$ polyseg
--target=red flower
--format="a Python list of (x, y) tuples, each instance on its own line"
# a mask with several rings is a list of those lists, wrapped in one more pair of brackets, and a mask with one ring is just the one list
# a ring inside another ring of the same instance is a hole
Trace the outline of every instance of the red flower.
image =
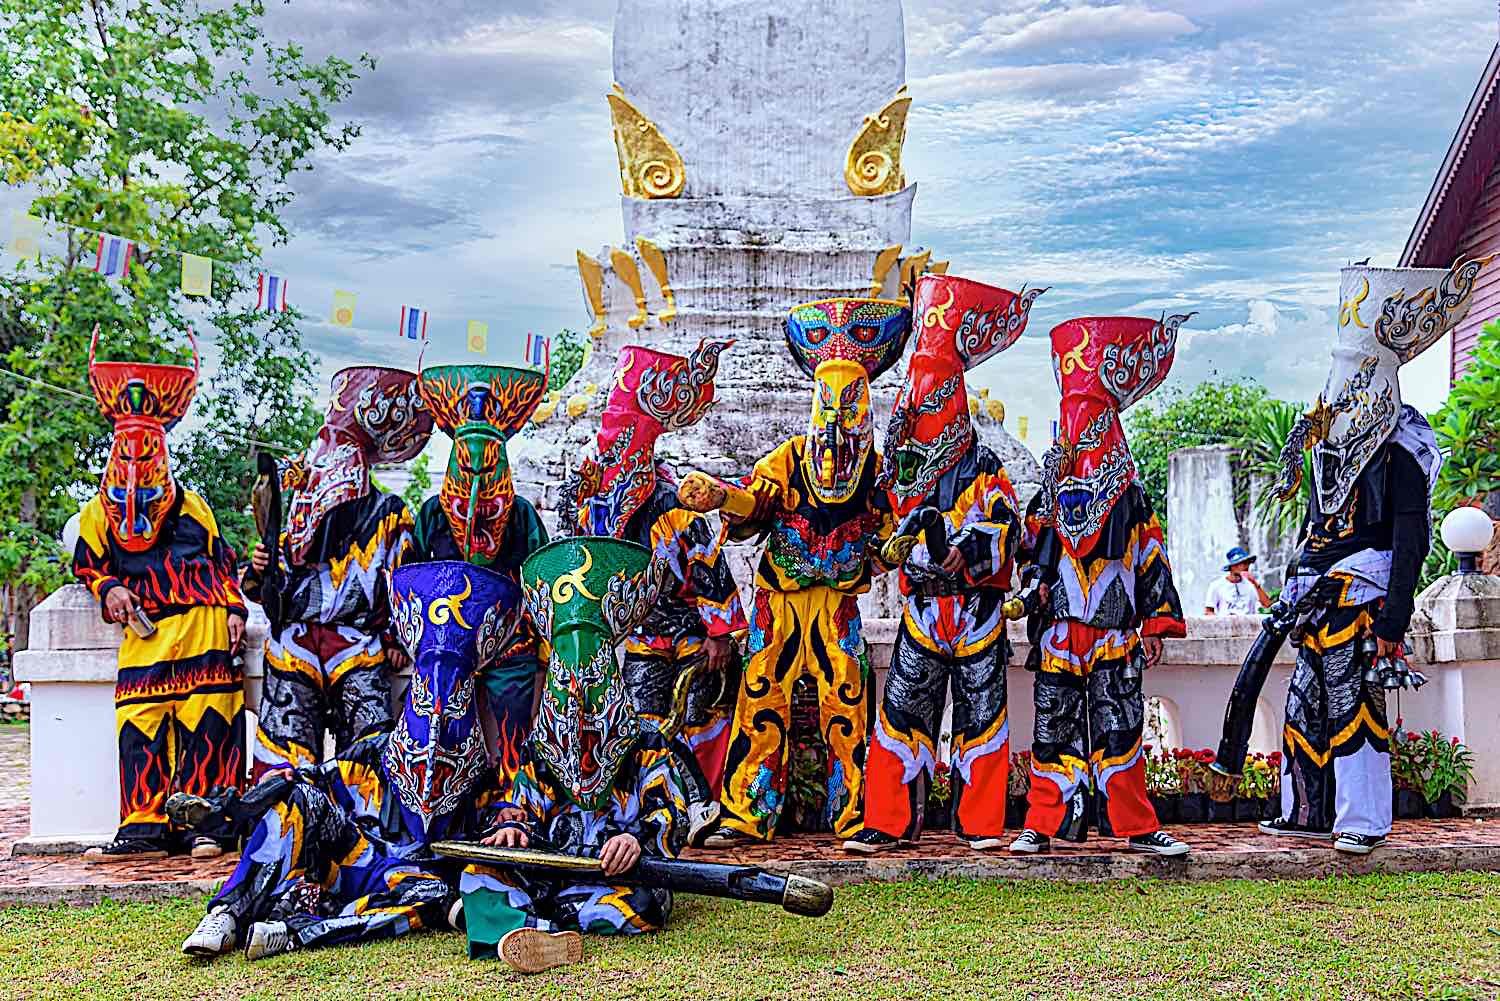
[(1451, 746), (1456, 747), (1460, 746), (1460, 742), (1459, 738), (1455, 736), (1451, 740)]
[(1214, 763), (1216, 757), (1215, 752), (1209, 749), (1202, 749), (1193, 753), (1194, 759), (1200, 763), (1205, 765)]
[(1282, 763), (1282, 754), (1278, 751), (1274, 751), (1267, 756), (1267, 760), (1271, 765), (1278, 766)]
[(1407, 731), (1405, 735), (1406, 740), (1411, 741), (1415, 741), (1419, 739), (1417, 734), (1412, 731)]

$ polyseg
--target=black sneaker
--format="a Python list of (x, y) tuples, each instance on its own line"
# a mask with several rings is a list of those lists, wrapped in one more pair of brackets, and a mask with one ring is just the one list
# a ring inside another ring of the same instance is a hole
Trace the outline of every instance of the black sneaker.
[(1050, 852), (1050, 838), (1030, 829), (1026, 829), (1015, 839), (1010, 844), (1009, 851), (1013, 853), (1026, 854), (1037, 854)]
[(1322, 831), (1305, 826), (1283, 818), (1274, 820), (1262, 821), (1258, 824), (1258, 831), (1263, 834), (1303, 838), (1311, 840), (1329, 840), (1333, 834), (1329, 831)]
[(1384, 835), (1365, 835), (1348, 832), (1336, 834), (1333, 841), (1333, 847), (1336, 851), (1353, 855), (1368, 855), (1387, 841)]
[(842, 847), (845, 852), (857, 854), (871, 855), (897, 848), (903, 843), (901, 839), (872, 828), (865, 828), (852, 837), (843, 842)]
[(89, 848), (81, 855), (85, 862), (107, 862), (158, 859), (168, 857), (169, 849), (164, 840), (152, 838), (116, 838), (108, 844)]
[(737, 830), (724, 826), (720, 826), (702, 840), (702, 846), (706, 848), (729, 848), (747, 845), (755, 841), (751, 836)]
[(1176, 839), (1160, 830), (1148, 834), (1133, 836), (1127, 840), (1131, 850), (1167, 857), (1179, 857), (1188, 854), (1190, 848), (1187, 844)]

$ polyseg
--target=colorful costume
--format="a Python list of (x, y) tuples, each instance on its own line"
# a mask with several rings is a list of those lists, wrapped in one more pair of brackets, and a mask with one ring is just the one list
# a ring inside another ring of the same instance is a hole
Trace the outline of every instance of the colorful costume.
[(235, 574), (235, 554), (220, 536), (213, 513), (199, 495), (178, 486), (171, 473), (165, 433), (187, 412), (197, 380), (196, 344), (193, 367), (94, 361), (98, 330), (90, 346), (89, 381), (103, 413), (113, 427), (114, 439), (98, 493), (82, 510), (72, 572), (102, 604), (114, 588), (127, 587), (156, 629), (144, 638), (134, 627), (125, 630), (119, 652), (115, 700), (119, 751), (121, 824), (113, 850), (141, 841), (131, 852), (168, 850), (169, 823), (163, 805), (173, 788), (205, 793), (215, 786), (239, 787), (246, 778), (242, 672), (229, 647), (228, 616), (247, 616)]
[[(414, 665), (403, 713), (394, 731), (369, 734), (326, 763), (270, 777), (241, 799), (197, 800), (200, 817), (250, 831), (239, 865), (209, 904), (209, 914), (183, 948), (191, 953), (217, 954), (244, 940), (248, 959), (296, 948), (388, 938), (443, 923), (455, 898), (451, 872), (433, 859), (428, 846), (437, 839), (474, 837), (493, 825), (494, 773), (488, 763), (475, 695), (475, 670), (493, 661), (508, 641), (518, 617), (519, 588), (510, 579), (458, 561), (402, 565), (390, 581), (393, 625)], [(173, 810), (195, 807), (174, 801)]]
[[(584, 460), (566, 494), (576, 507), (560, 516), (581, 534), (623, 538), (646, 546), (670, 573), (669, 585), (649, 615), (626, 639), (623, 670), (634, 705), (641, 715), (661, 720), (670, 713), (679, 677), (703, 664), (708, 639), (737, 640), (748, 629), (738, 591), (721, 551), (718, 521), (680, 506), (673, 477), (654, 457), (654, 443), (661, 434), (695, 425), (713, 402), (713, 379), (720, 355), (733, 341), (704, 342), (687, 358), (632, 345), (622, 350), (614, 384), (602, 417), (595, 455)], [(692, 749), (708, 800), (718, 799), (738, 671), (730, 676), (700, 672), (689, 688), (683, 738)]]
[[(910, 311), (904, 302), (861, 299), (833, 299), (795, 307), (786, 322), (787, 343), (797, 364), (815, 381), (808, 433), (785, 442), (757, 463), (744, 489), (731, 492), (748, 500), (732, 530), (738, 537), (767, 537), (757, 571), (746, 666), (725, 768), (721, 841), (744, 835), (770, 840), (780, 815), (787, 784), (788, 730), (793, 686), (805, 673), (818, 685), (821, 733), (829, 749), (826, 815), (835, 834), (850, 838), (861, 826), (870, 676), (856, 598), (869, 588), (873, 572), (886, 570), (876, 554), (893, 527), (888, 497), (875, 483), (881, 460), (874, 449), (868, 384), (898, 360), (909, 332)], [(726, 493), (727, 511), (735, 512), (736, 502)]]
[[(530, 501), (515, 494), (505, 442), (523, 428), (543, 396), (548, 371), (489, 365), (453, 365), (429, 368), (420, 372), (420, 394), (439, 427), (454, 440), (440, 494), (424, 503), (415, 523), (415, 559), (463, 560), (490, 569), (518, 582), (521, 563), (547, 542), (547, 531)], [(518, 751), (529, 731), (536, 679), (542, 668), (539, 638), (524, 617), (504, 654), (482, 671), (481, 679), (496, 729), (502, 768), (514, 768)]]
[[(297, 490), (279, 546), (284, 573), (279, 599), (280, 621), (274, 622), (265, 646), (265, 677), (259, 712), (253, 779), (271, 768), (315, 764), (322, 760), (325, 732), (333, 734), (335, 754), (350, 746), (356, 739), (392, 725), (386, 650), (390, 647), (387, 575), (411, 555), (413, 520), (400, 496), (372, 489), (369, 470), (373, 464), (406, 462), (422, 450), (432, 432), (432, 419), (423, 409), (413, 373), (370, 365), (342, 369), (333, 377), (326, 421), (303, 457), (283, 480)], [(252, 569), (243, 580), (248, 596), (260, 601), (265, 583)]]
[(1033, 509), (1036, 561), (1051, 592), (1045, 608), (1031, 620), (1036, 716), (1026, 833), (1012, 846), (1016, 851), (1039, 850), (1051, 836), (1085, 840), (1093, 805), (1099, 827), (1145, 850), (1178, 855), (1187, 848), (1162, 834), (1146, 792), (1142, 739), (1144, 704), (1140, 683), (1147, 665), (1140, 638), (1183, 636), (1186, 630), (1159, 523), (1138, 481), (1119, 415), (1162, 383), (1174, 359), (1177, 332), (1186, 315), (1155, 320), (1115, 317), (1070, 320), (1050, 332), (1055, 375), (1062, 394), (1059, 440), (1044, 456), (1044, 480)]
[[(524, 831), (530, 846), (598, 858), (609, 839), (624, 834), (636, 839), (643, 853), (672, 857), (682, 849), (687, 837), (687, 794), (667, 730), (636, 715), (614, 649), (659, 600), (664, 570), (644, 547), (615, 539), (573, 538), (556, 541), (529, 557), (522, 570), (525, 598), (533, 622), (550, 642), (551, 654), (539, 714), (519, 767), (501, 806), (521, 811), (521, 817), (501, 824)], [(505, 934), (520, 928), (574, 930), (602, 934), (633, 934), (661, 929), (671, 911), (671, 893), (664, 889), (547, 881), (506, 869), (475, 865), (465, 871), (461, 883), (471, 955), (490, 957)]]
[(944, 544), (962, 555), (962, 568), (953, 573), (942, 568), (943, 555), (916, 541), (901, 566), (902, 619), (873, 732), (866, 770), (865, 830), (845, 847), (855, 851), (876, 851), (919, 836), (930, 781), (939, 755), (939, 728), (950, 683), (953, 691), (953, 817), (958, 834), (977, 847), (999, 847), (1004, 818), (1009, 760), (1006, 673), (1009, 652), (1002, 605), (1011, 583), (1020, 518), (1015, 492), (997, 456), (978, 443), (970, 419), (964, 372), (1009, 347), (1024, 331), (1031, 306), (1043, 290), (1016, 293), (955, 277), (927, 275), (917, 283), (913, 309), (917, 339), (906, 382), (896, 402), (886, 439), (885, 476), (896, 513), (906, 525), (936, 519)]
[(1392, 796), (1385, 690), (1421, 683), (1400, 658), (1376, 659), (1375, 638), (1400, 644), (1408, 627), (1417, 583), (1431, 537), (1429, 497), (1442, 460), (1432, 431), (1420, 414), (1401, 403), (1397, 371), (1464, 319), (1485, 260), (1459, 264), (1450, 270), (1347, 267), (1341, 274), (1339, 327), (1330, 376), (1315, 408), (1295, 426), (1284, 453), (1282, 486), (1288, 497), (1301, 481), (1303, 447), (1312, 447), (1314, 489), (1306, 524), (1306, 540), (1278, 602), (1292, 625), (1300, 653), (1288, 689), (1283, 744), (1281, 820), (1261, 826), (1275, 833), (1337, 835), (1335, 847), (1360, 855), (1373, 849), (1390, 830)]

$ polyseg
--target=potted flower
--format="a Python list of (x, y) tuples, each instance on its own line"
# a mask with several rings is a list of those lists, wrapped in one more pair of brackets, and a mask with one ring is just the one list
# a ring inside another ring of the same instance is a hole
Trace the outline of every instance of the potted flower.
[(1429, 817), (1442, 818), (1459, 816), (1459, 805), (1466, 800), (1468, 784), (1473, 778), (1473, 753), (1456, 737), (1446, 738), (1435, 729), (1421, 735), (1425, 763), (1425, 776), (1421, 791), (1427, 808), (1426, 812)]
[(1156, 753), (1150, 744), (1143, 747), (1146, 770), (1146, 779), (1148, 795), (1159, 822), (1163, 824), (1172, 824), (1180, 821), (1181, 782), (1175, 761), (1165, 749)]
[(1024, 828), (1028, 804), (1027, 799), (1031, 783), (1031, 751), (1023, 751), (1011, 754), (1007, 785), (1006, 814), (1005, 818), (1006, 826), (1015, 829)]
[(1425, 751), (1423, 743), (1417, 733), (1401, 729), (1402, 722), (1399, 718), (1391, 732), (1389, 745), (1393, 791), (1392, 815), (1400, 819), (1415, 819), (1424, 817), (1426, 804), (1422, 792), (1425, 768)]
[(1207, 793), (1207, 762), (1201, 761), (1196, 753), (1184, 748), (1174, 748), (1171, 753), (1178, 775), (1181, 789), (1180, 818), (1182, 823), (1203, 823), (1210, 819), (1210, 799)]
[(940, 761), (935, 764), (933, 778), (927, 794), (924, 816), (924, 828), (934, 830), (946, 830), (952, 826), (952, 784), (951, 767), (948, 761)]
[(1233, 804), (1233, 819), (1237, 821), (1256, 821), (1266, 816), (1266, 804), (1270, 801), (1273, 786), (1278, 785), (1278, 774), (1265, 755), (1257, 751), (1246, 760)]

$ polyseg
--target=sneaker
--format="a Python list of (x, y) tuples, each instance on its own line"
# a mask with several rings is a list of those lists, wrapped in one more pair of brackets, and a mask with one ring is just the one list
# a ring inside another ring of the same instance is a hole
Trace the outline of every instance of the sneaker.
[(1384, 835), (1366, 835), (1347, 832), (1337, 834), (1334, 838), (1332, 847), (1337, 851), (1353, 855), (1367, 855), (1385, 843), (1386, 839)]
[(1332, 833), (1328, 831), (1320, 831), (1283, 818), (1274, 820), (1262, 821), (1258, 824), (1258, 829), (1262, 834), (1295, 837), (1313, 840), (1327, 840), (1332, 837)]
[(204, 916), (195, 929), (182, 943), (181, 951), (188, 955), (209, 958), (233, 951), (237, 930), (236, 921), (226, 908), (216, 908)]
[(703, 838), (702, 847), (709, 848), (721, 848), (742, 846), (755, 841), (751, 836), (737, 830), (724, 826), (720, 826)]
[(169, 851), (164, 841), (152, 838), (122, 838), (118, 837), (108, 844), (89, 848), (81, 855), (85, 862), (107, 862), (141, 860), (167, 858)]
[(1133, 850), (1168, 857), (1178, 857), (1186, 855), (1190, 850), (1190, 846), (1159, 830), (1148, 834), (1133, 836), (1128, 839), (1129, 847)]
[(447, 923), (452, 930), (460, 932), (466, 932), (466, 926), (463, 897), (458, 897), (450, 906), (446, 915)]
[(702, 848), (708, 840), (717, 832), (721, 809), (720, 805), (716, 800), (689, 804), (688, 809), (690, 823), (688, 838), (688, 845), (694, 848)]
[(559, 966), (579, 963), (583, 957), (583, 944), (581, 935), (577, 931), (548, 932), (529, 927), (516, 929), (506, 933), (497, 944), (497, 955), (514, 970), (524, 974), (539, 973)]
[(217, 858), (223, 855), (225, 851), (224, 846), (215, 839), (205, 836), (197, 836), (192, 839), (191, 847), (189, 853), (191, 858), (201, 860)]
[(842, 849), (846, 852), (857, 854), (870, 855), (898, 848), (903, 840), (872, 828), (865, 828), (852, 837), (843, 842)]
[(960, 835), (960, 840), (973, 850), (979, 852), (987, 852), (996, 851), (1005, 846), (1004, 838), (997, 836)]
[(252, 927), (245, 946), (245, 960), (252, 961), (287, 952), (293, 948), (293, 942), (286, 924), (280, 921), (256, 922)]
[(1009, 852), (1023, 854), (1035, 854), (1050, 852), (1050, 838), (1030, 829), (1025, 829), (1009, 846)]

